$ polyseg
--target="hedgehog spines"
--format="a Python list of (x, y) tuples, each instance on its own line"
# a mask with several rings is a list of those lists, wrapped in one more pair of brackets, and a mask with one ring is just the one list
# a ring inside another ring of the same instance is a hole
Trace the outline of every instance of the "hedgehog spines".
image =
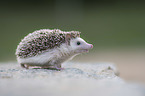
[(70, 34), (70, 39), (78, 37), (80, 37), (80, 32), (77, 31), (65, 32), (58, 29), (51, 30), (49, 29), (42, 29), (40, 30), (34, 31), (33, 33), (29, 33), (26, 37), (23, 38), (25, 39), (22, 39), (18, 46), (16, 53), (17, 56), (21, 58), (23, 58), (35, 56), (44, 52), (46, 51), (44, 50), (51, 49), (52, 49), (56, 47), (59, 47), (61, 44), (66, 42), (66, 35), (69, 34)]

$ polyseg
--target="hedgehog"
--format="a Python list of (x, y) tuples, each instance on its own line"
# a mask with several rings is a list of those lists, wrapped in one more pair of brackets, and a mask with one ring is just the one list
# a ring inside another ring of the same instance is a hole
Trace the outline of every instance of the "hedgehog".
[(82, 32), (76, 31), (72, 31), (68, 32), (62, 31), (58, 29), (52, 29), (54, 30), (48, 29), (39, 29), (41, 30), (37, 30), (32, 33), (30, 33), (25, 37), (21, 41), (17, 47), (16, 52), (15, 54), (18, 62), (23, 68), (29, 69), (29, 67), (36, 67), (44, 69), (54, 69), (58, 70), (65, 69), (61, 67), (61, 64), (66, 61), (71, 59), (77, 55), (83, 53), (90, 51), (88, 50), (93, 48), (93, 45), (86, 42), (80, 37), (80, 33)]

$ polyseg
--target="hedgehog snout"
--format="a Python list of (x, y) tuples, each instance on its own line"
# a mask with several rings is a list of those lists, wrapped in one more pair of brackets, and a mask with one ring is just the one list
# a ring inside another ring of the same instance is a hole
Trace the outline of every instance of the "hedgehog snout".
[(82, 49), (92, 49), (93, 47), (93, 45), (88, 43), (86, 43), (83, 47)]
[(93, 45), (91, 44), (85, 43), (85, 44), (81, 46), (80, 50), (77, 51), (81, 53), (88, 52), (90, 51), (88, 50), (93, 48)]
[(93, 45), (92, 44), (88, 44), (88, 45), (90, 48), (91, 50), (93, 47)]

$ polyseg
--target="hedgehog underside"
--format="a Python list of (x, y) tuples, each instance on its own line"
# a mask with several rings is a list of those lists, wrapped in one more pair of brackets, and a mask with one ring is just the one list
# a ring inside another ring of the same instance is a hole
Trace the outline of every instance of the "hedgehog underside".
[(74, 54), (67, 55), (63, 56), (64, 55), (58, 55), (50, 57), (50, 54), (54, 55), (55, 54), (58, 52), (56, 51), (52, 52), (45, 52), (40, 55), (32, 57), (24, 58), (19, 58), (18, 62), (19, 60), (20, 62), (18, 63), (20, 63), (22, 67), (27, 69), (32, 67), (33, 68), (43, 68), (46, 69), (44, 68), (49, 69), (60, 69), (61, 68), (61, 64), (65, 61), (73, 56)]

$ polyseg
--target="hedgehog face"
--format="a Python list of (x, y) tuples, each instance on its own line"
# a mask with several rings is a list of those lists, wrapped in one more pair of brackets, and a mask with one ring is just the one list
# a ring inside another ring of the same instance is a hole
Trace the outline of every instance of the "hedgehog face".
[(90, 51), (88, 50), (94, 47), (93, 46), (92, 44), (89, 44), (86, 42), (81, 38), (77, 37), (77, 38), (71, 40), (70, 42), (70, 46), (71, 46), (73, 51), (76, 53), (82, 53)]

